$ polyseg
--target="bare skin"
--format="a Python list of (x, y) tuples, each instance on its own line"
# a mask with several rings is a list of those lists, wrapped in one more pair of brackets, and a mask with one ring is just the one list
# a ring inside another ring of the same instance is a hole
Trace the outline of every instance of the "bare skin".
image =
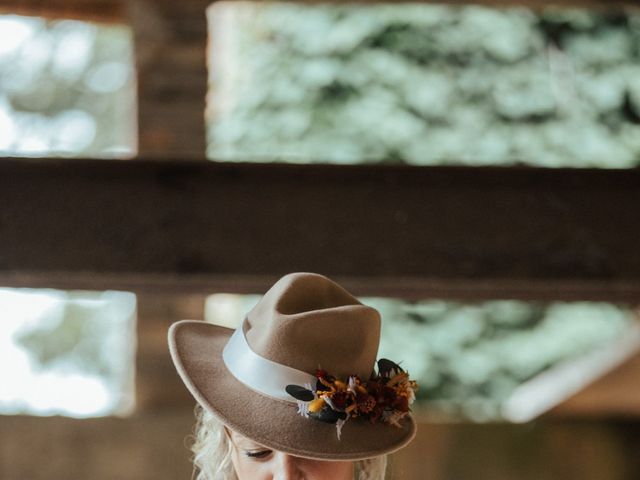
[(354, 463), (350, 461), (325, 461), (309, 459), (298, 457), (282, 452), (269, 449), (234, 431), (228, 430), (232, 446), (232, 461), (238, 480), (353, 480), (354, 474)]

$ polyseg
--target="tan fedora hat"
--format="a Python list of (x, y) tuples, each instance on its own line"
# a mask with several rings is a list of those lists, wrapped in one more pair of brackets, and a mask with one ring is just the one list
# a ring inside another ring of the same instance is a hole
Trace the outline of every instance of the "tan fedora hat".
[[(404, 402), (404, 413), (395, 412), (383, 391), (391, 394), (395, 406), (402, 398), (394, 396), (393, 389), (402, 375), (373, 376), (380, 335), (380, 317), (377, 310), (364, 305), (336, 283), (322, 275), (311, 273), (291, 273), (277, 281), (246, 316), (241, 326), (236, 331), (200, 321), (184, 320), (174, 323), (169, 330), (169, 346), (172, 359), (183, 382), (197, 401), (230, 428), (270, 448), (303, 457), (319, 459), (356, 460), (392, 452), (404, 446), (415, 436), (416, 426)], [(379, 411), (370, 408), (379, 394)], [(322, 418), (325, 412), (337, 418)], [(364, 396), (368, 402), (357, 404)], [(337, 392), (332, 395), (326, 394), (330, 389)]]

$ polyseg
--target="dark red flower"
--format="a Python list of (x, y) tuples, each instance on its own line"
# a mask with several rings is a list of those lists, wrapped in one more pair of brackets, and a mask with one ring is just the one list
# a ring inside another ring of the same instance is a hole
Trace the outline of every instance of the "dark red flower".
[(392, 407), (396, 410), (403, 412), (407, 412), (409, 410), (409, 406), (408, 399), (406, 396), (398, 396), (393, 402)]
[(331, 397), (331, 399), (336, 408), (342, 409), (346, 408), (347, 395), (346, 392), (335, 392)]
[(376, 402), (373, 396), (369, 395), (363, 395), (357, 399), (358, 409), (362, 414), (368, 414), (372, 412), (376, 405)]

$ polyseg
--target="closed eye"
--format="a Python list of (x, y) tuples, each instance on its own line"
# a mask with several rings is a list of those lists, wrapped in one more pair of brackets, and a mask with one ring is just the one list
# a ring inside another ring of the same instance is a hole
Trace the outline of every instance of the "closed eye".
[(257, 451), (246, 451), (245, 454), (247, 457), (259, 459), (265, 458), (271, 454), (273, 452), (270, 450), (259, 450)]

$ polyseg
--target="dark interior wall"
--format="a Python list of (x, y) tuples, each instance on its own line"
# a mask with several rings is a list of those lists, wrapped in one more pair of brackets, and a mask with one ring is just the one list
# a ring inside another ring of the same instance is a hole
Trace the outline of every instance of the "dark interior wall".
[[(592, 480), (635, 480), (640, 469), (637, 452), (640, 447), (640, 423), (626, 423), (554, 421), (525, 425), (420, 424), (417, 438), (409, 447), (390, 458), (390, 478), (397, 480), (547, 480), (571, 479)], [(93, 480), (135, 480), (188, 479), (191, 474), (190, 453), (186, 446), (193, 424), (193, 414), (186, 410), (167, 410), (136, 414), (129, 418), (114, 418), (79, 420), (61, 418), (5, 417), (0, 420), (0, 478), (7, 480), (73, 480), (89, 478)]]

